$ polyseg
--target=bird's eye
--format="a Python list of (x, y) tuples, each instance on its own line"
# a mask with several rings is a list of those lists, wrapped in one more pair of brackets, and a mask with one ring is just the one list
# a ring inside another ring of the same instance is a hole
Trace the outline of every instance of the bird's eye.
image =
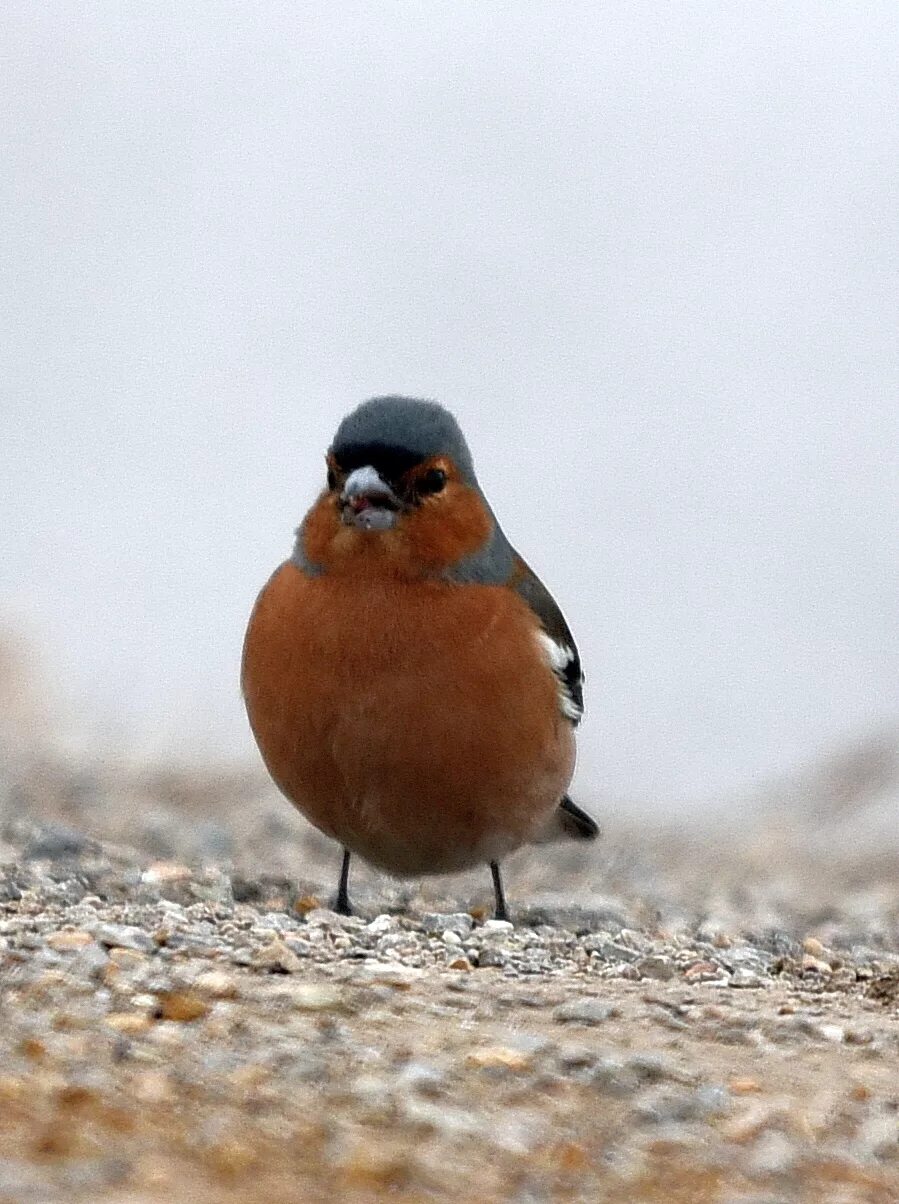
[(442, 469), (436, 468), (432, 468), (423, 473), (418, 479), (416, 483), (416, 489), (419, 494), (429, 494), (438, 493), (443, 490), (447, 479), (446, 474)]
[(337, 475), (333, 468), (328, 467), (327, 476), (327, 488), (332, 491), (337, 487)]

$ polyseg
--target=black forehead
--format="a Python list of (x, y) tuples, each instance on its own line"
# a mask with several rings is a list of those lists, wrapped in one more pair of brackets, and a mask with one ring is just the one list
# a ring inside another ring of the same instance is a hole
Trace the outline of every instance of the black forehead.
[(334, 444), (330, 453), (341, 471), (348, 473), (370, 464), (385, 479), (391, 481), (399, 480), (403, 475), (430, 457), (405, 447), (375, 441)]

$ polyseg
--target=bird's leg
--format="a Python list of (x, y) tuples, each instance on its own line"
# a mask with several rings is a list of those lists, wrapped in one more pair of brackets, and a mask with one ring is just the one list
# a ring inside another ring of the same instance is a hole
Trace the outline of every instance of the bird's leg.
[(504, 921), (508, 921), (509, 917), (501, 877), (499, 864), (495, 861), (491, 861), (490, 866), (493, 882), (495, 897), (495, 919)]
[(348, 916), (353, 914), (348, 894), (348, 880), (351, 854), (349, 850), (344, 847), (342, 864), (337, 894), (333, 909), (339, 914)]

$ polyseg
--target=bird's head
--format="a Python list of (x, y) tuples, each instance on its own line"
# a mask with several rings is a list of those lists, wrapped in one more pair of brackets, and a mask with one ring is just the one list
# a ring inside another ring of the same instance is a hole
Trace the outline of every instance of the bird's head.
[(350, 573), (380, 570), (411, 578), (442, 573), (485, 549), (494, 537), (495, 521), (480, 491), (467, 444), (455, 418), (435, 402), (393, 396), (375, 398), (361, 404), (340, 423), (326, 458), (326, 485), (298, 532), (297, 554), (306, 568), (315, 571)]

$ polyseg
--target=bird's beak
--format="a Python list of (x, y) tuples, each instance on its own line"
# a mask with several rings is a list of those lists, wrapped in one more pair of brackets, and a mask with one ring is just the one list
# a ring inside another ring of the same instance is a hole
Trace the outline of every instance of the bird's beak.
[(367, 465), (353, 471), (347, 479), (340, 497), (341, 516), (344, 523), (362, 530), (384, 530), (394, 527), (402, 504), (400, 499), (372, 466)]

